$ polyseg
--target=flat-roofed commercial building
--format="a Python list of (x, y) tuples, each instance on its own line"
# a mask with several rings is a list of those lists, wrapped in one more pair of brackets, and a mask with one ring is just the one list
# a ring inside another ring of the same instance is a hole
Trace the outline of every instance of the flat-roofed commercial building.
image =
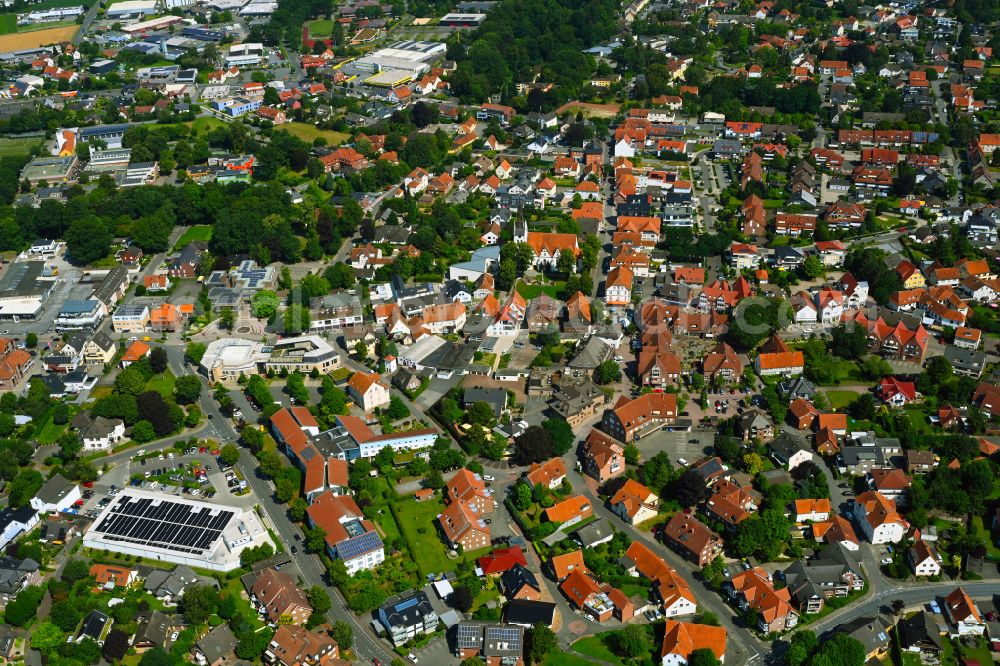
[(80, 329), (96, 329), (107, 313), (106, 306), (99, 300), (93, 299), (85, 300), (67, 300), (60, 310), (54, 322), (56, 329), (60, 331)]
[(75, 180), (78, 172), (78, 158), (74, 155), (62, 157), (41, 157), (33, 158), (23, 169), (20, 177), (22, 181), (26, 180), (34, 187), (43, 184), (68, 183)]
[(104, 509), (84, 535), (84, 547), (138, 556), (151, 560), (171, 562), (218, 571), (229, 571), (240, 567), (240, 554), (244, 549), (270, 543), (269, 533), (253, 510), (220, 505), (218, 501), (204, 502), (135, 489), (125, 489)]
[(43, 277), (45, 265), (41, 260), (8, 264), (0, 277), (0, 320), (13, 321), (36, 318), (41, 312), (44, 303), (54, 289), (56, 280)]
[(114, 331), (118, 333), (138, 333), (145, 332), (149, 326), (150, 316), (148, 305), (126, 305), (118, 308), (112, 316), (112, 326)]

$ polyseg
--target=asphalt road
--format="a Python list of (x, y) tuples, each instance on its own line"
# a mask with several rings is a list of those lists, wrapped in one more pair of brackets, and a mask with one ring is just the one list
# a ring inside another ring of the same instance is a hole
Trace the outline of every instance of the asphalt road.
[[(328, 585), (325, 570), (318, 556), (301, 553), (292, 559), (298, 568), (306, 586), (320, 585), (326, 589), (332, 602), (332, 607), (328, 615), (331, 621), (344, 621), (354, 628), (354, 652), (362, 663), (371, 663), (373, 658), (379, 658), (383, 664), (389, 664), (394, 656), (384, 648), (385, 644), (371, 633), (367, 624), (360, 621), (347, 607), (346, 603), (337, 589)], [(281, 539), (284, 547), (289, 548), (291, 544), (300, 543), (301, 532), (292, 524), (287, 515), (285, 506), (275, 499), (271, 484), (257, 473), (257, 461), (247, 449), (241, 449), (239, 464), (250, 486), (256, 495), (269, 523)]]
[(1000, 594), (1000, 581), (965, 581), (960, 583), (952, 582), (922, 584), (909, 587), (893, 587), (876, 592), (855, 603), (834, 612), (808, 627), (818, 635), (825, 634), (839, 625), (859, 617), (876, 615), (881, 612), (891, 615), (891, 605), (894, 600), (901, 599), (911, 609), (928, 603), (937, 597), (946, 595), (959, 585), (974, 599), (981, 599)]

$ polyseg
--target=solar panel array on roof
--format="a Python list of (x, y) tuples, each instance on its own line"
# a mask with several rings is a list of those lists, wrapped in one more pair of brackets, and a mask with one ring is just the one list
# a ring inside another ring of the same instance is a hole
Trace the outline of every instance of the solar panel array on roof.
[(420, 603), (420, 599), (416, 596), (402, 602), (397, 605), (394, 610), (398, 612), (401, 612), (410, 608)]
[(478, 624), (460, 623), (457, 628), (456, 640), (458, 649), (477, 649), (481, 647), (482, 641), (482, 626)]
[(497, 655), (504, 656), (508, 654), (520, 654), (521, 650), (521, 646), (522, 630), (517, 627), (499, 626), (489, 626), (485, 628), (484, 637), (488, 656), (493, 656)]
[(376, 532), (367, 532), (365, 533), (337, 544), (337, 553), (340, 558), (344, 560), (349, 560), (381, 548), (383, 544)]
[(144, 545), (184, 553), (201, 555), (208, 552), (235, 515), (233, 511), (213, 507), (188, 504), (150, 498), (121, 495), (95, 529), (103, 534), (106, 540)]

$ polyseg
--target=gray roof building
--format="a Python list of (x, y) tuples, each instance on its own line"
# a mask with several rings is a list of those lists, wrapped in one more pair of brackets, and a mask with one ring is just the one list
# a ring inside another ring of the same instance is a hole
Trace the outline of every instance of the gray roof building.
[(463, 394), (463, 403), (466, 408), (477, 402), (482, 402), (488, 404), (494, 412), (494, 416), (498, 418), (502, 415), (507, 406), (508, 396), (507, 391), (503, 389), (489, 388), (466, 388)]
[(21, 559), (10, 557), (1, 557), (0, 562), (0, 594), (11, 598), (27, 585), (33, 574), (37, 574), (39, 570), (39, 563), (29, 558)]
[(574, 533), (576, 539), (584, 549), (596, 546), (609, 541), (614, 537), (614, 531), (608, 522), (602, 519), (599, 519), (581, 528)]
[(196, 643), (194, 649), (202, 655), (210, 666), (226, 658), (236, 646), (238, 641), (227, 624), (221, 624), (215, 627)]

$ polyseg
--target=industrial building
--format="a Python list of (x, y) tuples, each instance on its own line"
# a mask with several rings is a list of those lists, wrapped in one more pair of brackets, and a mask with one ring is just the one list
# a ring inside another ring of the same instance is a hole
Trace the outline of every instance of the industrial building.
[(111, 19), (134, 18), (142, 17), (155, 14), (157, 10), (157, 0), (123, 0), (125, 1), (115, 3), (109, 6), (106, 11), (106, 18)]
[(229, 571), (239, 567), (241, 550), (271, 542), (268, 532), (252, 509), (222, 506), (216, 500), (211, 503), (126, 488), (104, 509), (84, 535), (84, 547), (138, 556), (151, 560), (176, 563), (218, 571)]
[(93, 299), (85, 300), (67, 300), (63, 305), (54, 321), (54, 325), (57, 331), (84, 329), (95, 330), (107, 313), (106, 306), (99, 300)]
[(0, 320), (17, 321), (24, 319), (34, 319), (40, 314), (43, 304), (52, 292), (56, 284), (55, 279), (45, 277), (45, 264), (41, 261), (10, 263), (0, 277)]
[(225, 64), (227, 68), (232, 66), (243, 67), (259, 65), (264, 55), (264, 46), (260, 43), (246, 43), (242, 44), (235, 44), (230, 46), (225, 56)]
[(487, 14), (455, 13), (449, 13), (439, 19), (438, 23), (440, 26), (461, 27), (478, 27), (484, 20)]
[(351, 63), (350, 68), (362, 75), (367, 75), (364, 80), (369, 85), (390, 87), (400, 85), (416, 78), (429, 70), (432, 63), (445, 55), (447, 49), (445, 43), (424, 41), (401, 41), (372, 53)]

